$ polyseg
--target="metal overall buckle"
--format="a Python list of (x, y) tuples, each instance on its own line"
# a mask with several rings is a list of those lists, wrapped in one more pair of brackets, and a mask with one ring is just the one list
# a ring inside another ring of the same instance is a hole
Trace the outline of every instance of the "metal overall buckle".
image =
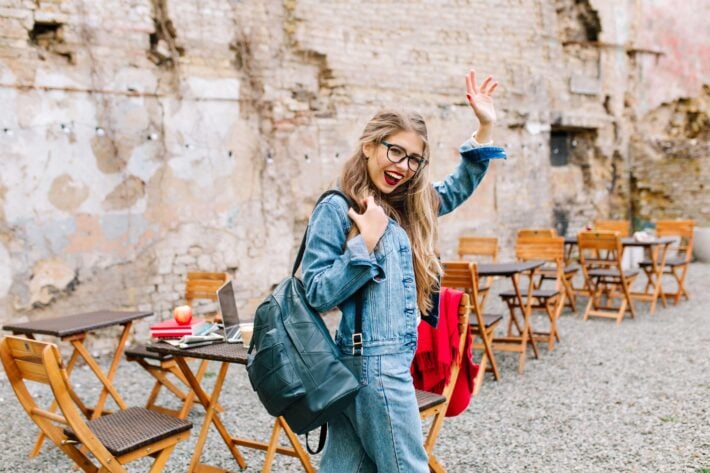
[(356, 333), (352, 335), (352, 341), (353, 345), (352, 352), (353, 356), (357, 356), (362, 355), (362, 334), (360, 333)]

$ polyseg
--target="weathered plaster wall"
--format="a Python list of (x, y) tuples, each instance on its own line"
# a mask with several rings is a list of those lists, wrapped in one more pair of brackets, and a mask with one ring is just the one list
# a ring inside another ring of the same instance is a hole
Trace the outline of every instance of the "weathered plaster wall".
[[(248, 312), (287, 271), (315, 198), (332, 183), (368, 117), (383, 105), (418, 109), (427, 119), (433, 149), (432, 176), (441, 179), (457, 163), (457, 147), (477, 125), (463, 97), (462, 76), (470, 66), (495, 75), (501, 84), (496, 94), (500, 121), (494, 140), (508, 149), (509, 160), (492, 164), (489, 175), (473, 199), (441, 222), (441, 256), (453, 257), (457, 235), (473, 232), (498, 236), (507, 255), (517, 228), (553, 225), (555, 212), (566, 211), (571, 233), (599, 215), (628, 216), (630, 116), (630, 103), (642, 81), (628, 48), (638, 34), (639, 4), (606, 0), (538, 2), (516, 0), (358, 3), (341, 1), (117, 0), (100, 2), (0, 0), (0, 321), (42, 317), (103, 307), (152, 309), (162, 319), (182, 298), (185, 273), (192, 269), (228, 271), (237, 282), (239, 305)], [(578, 130), (583, 138), (566, 168), (549, 167), (549, 133), (552, 128)]]
[[(693, 218), (701, 226), (710, 226), (710, 129), (710, 30), (707, 19), (710, 15), (710, 4), (704, 1), (674, 2), (662, 0), (645, 3), (639, 14), (638, 42), (641, 47), (664, 51), (661, 57), (647, 56), (636, 57), (634, 83), (637, 84), (632, 110), (635, 128), (631, 137), (630, 156), (632, 163), (632, 174), (634, 216), (640, 224), (662, 218)], [(665, 14), (673, 9), (674, 15)]]

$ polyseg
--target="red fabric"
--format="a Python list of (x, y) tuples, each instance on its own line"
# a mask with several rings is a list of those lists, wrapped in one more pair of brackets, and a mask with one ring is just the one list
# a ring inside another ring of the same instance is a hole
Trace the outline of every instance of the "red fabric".
[[(447, 288), (441, 288), (440, 298), (439, 323), (436, 329), (427, 324), (421, 323), (418, 328), (418, 344), (411, 369), (415, 388), (441, 394), (451, 374), (451, 367), (455, 359), (458, 348), (458, 309), (463, 292)], [(457, 415), (467, 408), (473, 389), (473, 384), (477, 368), (471, 360), (471, 333), (467, 333), (464, 355), (461, 368), (446, 415), (451, 416)]]
[(475, 379), (478, 373), (479, 365), (473, 363), (471, 353), (472, 338), (470, 332), (471, 331), (467, 331), (461, 366), (451, 398), (447, 409), (446, 416), (450, 417), (458, 415), (468, 407), (475, 385)]

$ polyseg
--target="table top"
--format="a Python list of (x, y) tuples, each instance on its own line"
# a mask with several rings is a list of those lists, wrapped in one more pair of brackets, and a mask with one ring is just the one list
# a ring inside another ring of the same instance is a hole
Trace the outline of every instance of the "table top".
[[(648, 241), (641, 241), (637, 240), (633, 237), (622, 237), (621, 240), (623, 246), (627, 246), (648, 247), (656, 245), (667, 244), (673, 243), (676, 240), (672, 237), (666, 237), (654, 238)], [(578, 236), (569, 236), (565, 238), (565, 244), (572, 244), (576, 245), (578, 242)]]
[(247, 360), (247, 348), (241, 343), (233, 343), (219, 342), (209, 345), (185, 349), (176, 347), (164, 342), (157, 341), (146, 346), (146, 350), (166, 355), (203, 359), (225, 362), (240, 364), (246, 364)]
[(478, 264), (478, 272), (479, 276), (510, 276), (537, 268), (543, 265), (545, 261), (528, 261), (524, 262), (491, 263), (483, 264)]
[(674, 242), (676, 240), (672, 237), (668, 237), (654, 238), (649, 241), (639, 241), (630, 236), (626, 238), (622, 238), (622, 245), (627, 246), (647, 247), (664, 244), (669, 244)]
[(11, 331), (16, 334), (25, 334), (29, 335), (38, 334), (55, 336), (60, 338), (87, 332), (99, 329), (122, 324), (136, 319), (148, 317), (154, 313), (147, 311), (136, 311), (132, 312), (122, 311), (101, 310), (93, 312), (85, 313), (39, 320), (16, 324), (9, 324), (3, 325), (2, 330)]

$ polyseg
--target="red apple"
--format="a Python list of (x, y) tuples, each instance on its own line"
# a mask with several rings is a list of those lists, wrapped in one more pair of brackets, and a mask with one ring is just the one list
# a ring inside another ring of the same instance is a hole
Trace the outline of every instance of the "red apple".
[(192, 310), (190, 306), (186, 305), (182, 305), (175, 308), (173, 312), (173, 316), (176, 322), (180, 325), (185, 325), (189, 324), (192, 318)]

